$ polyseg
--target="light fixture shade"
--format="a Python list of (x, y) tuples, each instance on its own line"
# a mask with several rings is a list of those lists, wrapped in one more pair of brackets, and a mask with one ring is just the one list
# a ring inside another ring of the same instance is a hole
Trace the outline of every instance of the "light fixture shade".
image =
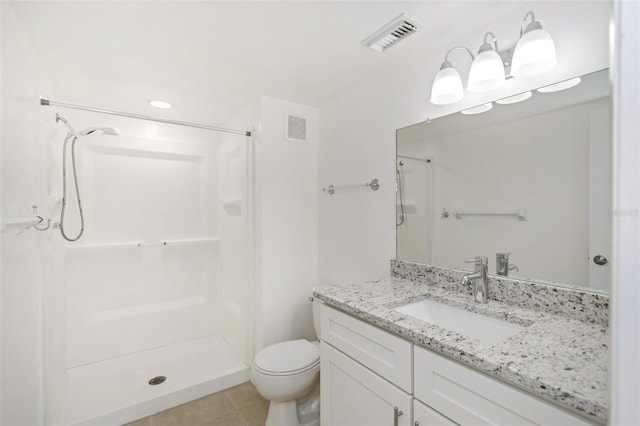
[(573, 87), (577, 85), (581, 82), (581, 78), (579, 77), (574, 78), (550, 85), (537, 89), (538, 92), (545, 93), (550, 93), (565, 90)]
[(469, 92), (486, 92), (495, 89), (504, 83), (505, 79), (505, 74), (503, 62), (498, 53), (493, 50), (485, 50), (478, 54), (472, 63), (469, 73), (467, 88)]
[(530, 91), (526, 91), (528, 92), (525, 92), (508, 97), (501, 99), (496, 101), (497, 104), (501, 104), (504, 105), (517, 103), (528, 99), (532, 96), (532, 92)]
[(511, 71), (511, 75), (515, 77), (528, 77), (540, 74), (553, 68), (557, 65), (557, 61), (555, 45), (549, 33), (540, 27), (526, 32), (517, 43), (513, 56)]
[(468, 115), (472, 115), (479, 114), (485, 112), (486, 112), (492, 109), (493, 105), (490, 101), (489, 103), (479, 105), (479, 106), (474, 107), (466, 109), (461, 111), (461, 114)]
[(461, 77), (458, 71), (450, 65), (443, 64), (443, 66), (437, 74), (434, 79), (431, 92), (431, 103), (439, 105), (451, 104), (463, 98), (463, 86)]

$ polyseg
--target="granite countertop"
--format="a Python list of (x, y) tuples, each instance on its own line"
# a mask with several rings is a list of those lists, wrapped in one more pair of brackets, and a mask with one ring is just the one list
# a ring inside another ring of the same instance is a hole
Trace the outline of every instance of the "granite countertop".
[[(492, 300), (487, 304), (474, 304), (470, 295), (462, 291), (454, 291), (438, 282), (437, 275), (419, 282), (396, 277), (338, 287), (326, 287), (315, 289), (314, 296), (329, 305), (409, 340), (420, 346), (433, 350), (520, 388), (584, 415), (597, 423), (606, 423), (608, 400), (608, 328), (605, 322), (571, 317), (560, 312), (553, 312)], [(525, 326), (519, 333), (492, 346), (405, 314), (394, 311), (393, 307), (425, 298), (452, 305), (471, 311)]]

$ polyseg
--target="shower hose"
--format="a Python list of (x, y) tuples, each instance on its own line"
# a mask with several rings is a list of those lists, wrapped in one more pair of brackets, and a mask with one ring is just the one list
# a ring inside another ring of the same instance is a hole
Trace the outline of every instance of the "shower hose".
[[(84, 231), (84, 217), (80, 194), (79, 190), (78, 181), (76, 170), (76, 166), (75, 145), (78, 138), (77, 134), (73, 133), (68, 133), (64, 141), (63, 148), (63, 169), (62, 173), (63, 179), (63, 193), (61, 213), (59, 228), (64, 239), (71, 242), (77, 241), (82, 235)], [(67, 146), (70, 139), (71, 141), (71, 156), (73, 180), (77, 201), (80, 220), (80, 230), (76, 237), (69, 237), (66, 232), (64, 227), (67, 202)]]

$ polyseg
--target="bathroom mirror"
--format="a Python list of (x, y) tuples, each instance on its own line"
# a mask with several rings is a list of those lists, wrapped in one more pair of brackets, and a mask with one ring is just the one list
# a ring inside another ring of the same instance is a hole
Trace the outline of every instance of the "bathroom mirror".
[(611, 101), (608, 69), (582, 76), (576, 79), (493, 102), (490, 110), (481, 113), (469, 114), (489, 107), (476, 108), (416, 124), (397, 131), (396, 162), (396, 257), (402, 260), (472, 270), (474, 265), (466, 265), (465, 260), (487, 255), (491, 274), (497, 274), (497, 253), (510, 253), (507, 270), (510, 277), (609, 291), (610, 283), (611, 229)]

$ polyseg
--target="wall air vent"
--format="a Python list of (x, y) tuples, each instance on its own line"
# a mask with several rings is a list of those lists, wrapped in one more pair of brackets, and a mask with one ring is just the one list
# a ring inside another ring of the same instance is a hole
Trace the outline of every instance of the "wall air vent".
[(421, 25), (415, 20), (403, 14), (402, 14), (362, 41), (362, 44), (378, 52), (382, 52), (395, 45), (402, 40), (415, 33), (421, 28)]
[(285, 131), (285, 140), (291, 142), (307, 142), (307, 120), (306, 118), (290, 114), (286, 114)]

